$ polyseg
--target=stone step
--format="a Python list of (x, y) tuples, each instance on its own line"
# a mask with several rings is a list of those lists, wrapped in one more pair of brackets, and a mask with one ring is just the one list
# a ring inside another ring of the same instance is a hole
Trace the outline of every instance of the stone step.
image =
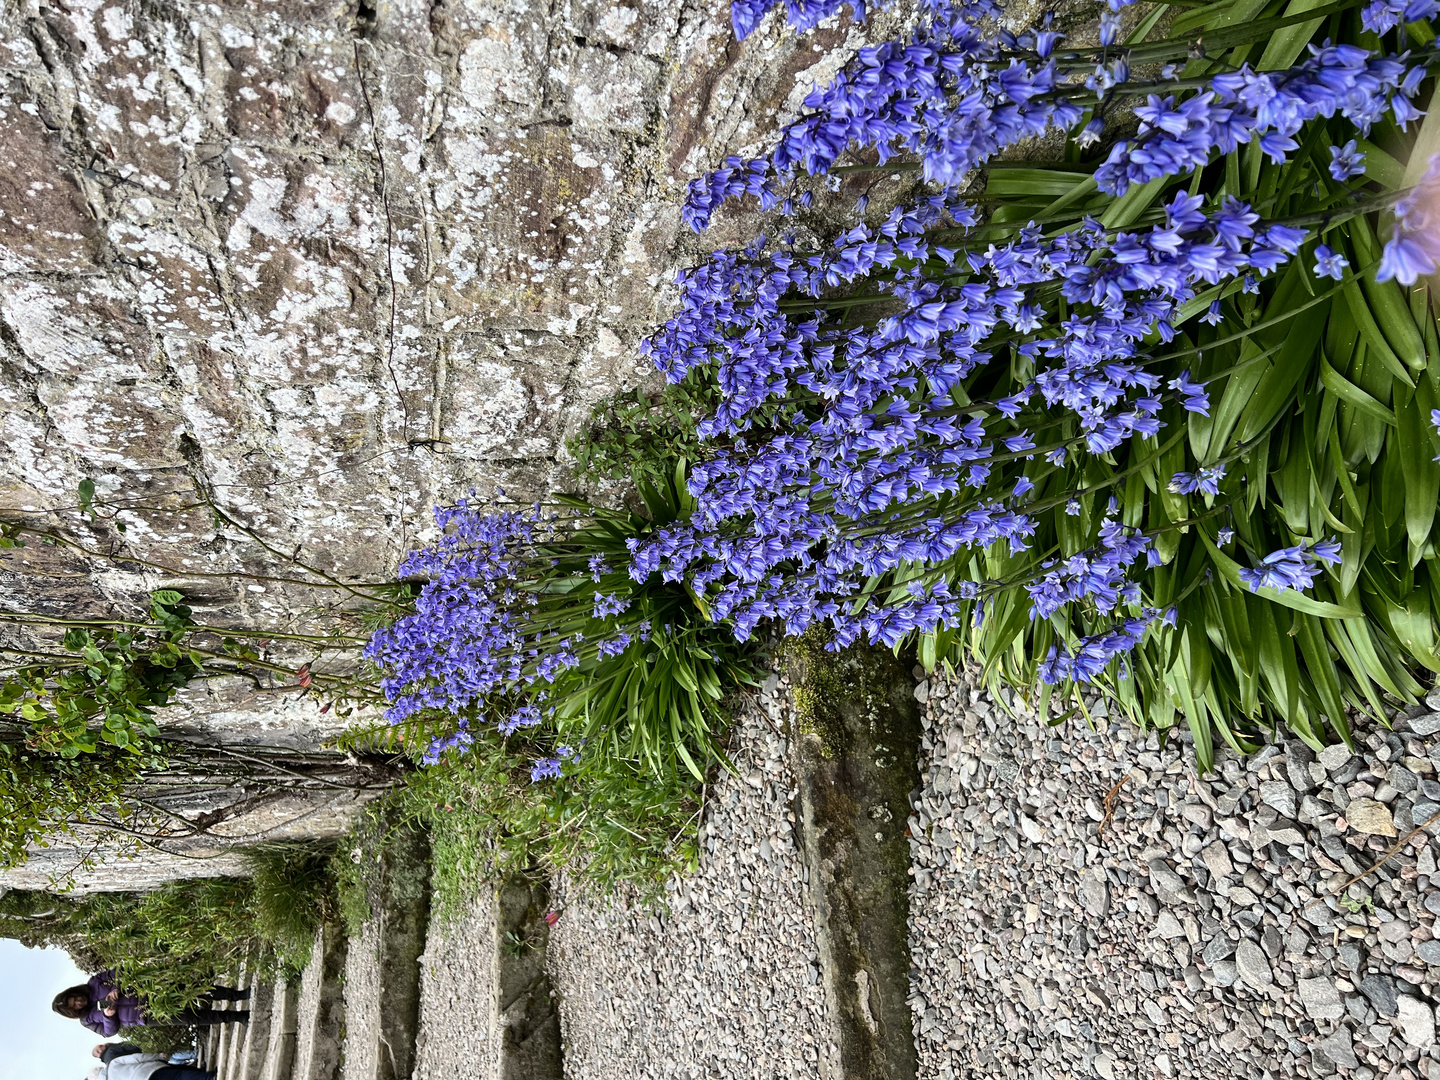
[[(223, 1024), (222, 1043), (223, 1051), (217, 1062), (217, 1074), (220, 1080), (229, 1080), (234, 1077), (247, 1035), (247, 1025), (236, 1023)], [(229, 984), (242, 989), (254, 982), (255, 959), (247, 958), (241, 965), (239, 972)], [(248, 1009), (248, 1002), (215, 1002), (214, 1006), (225, 1011)]]
[(450, 918), (432, 915), (422, 962), (422, 1017), (413, 1080), (448, 1080), (456, 1075), (495, 1080), (562, 1080), (560, 1019), (547, 972), (549, 933), (546, 915), (551, 903), (547, 885), (518, 878), (486, 889)]
[(317, 933), (309, 963), (302, 975), (297, 1006), (297, 1031), (295, 1057), (291, 1080), (338, 1080), (342, 1057), (341, 1033), (345, 1021), (342, 981), (346, 966), (347, 942), (343, 929), (337, 923), (325, 922)]
[(549, 888), (544, 884), (515, 879), (502, 885), (496, 892), (496, 958), (492, 1030), (499, 1033), (500, 1080), (561, 1080), (563, 1075), (561, 1035), (558, 1012), (547, 973)]
[(259, 1076), (261, 1080), (291, 1080), (296, 1053), (300, 988), (300, 980), (280, 979), (275, 986), (268, 1042)]
[(345, 964), (344, 1012), (346, 1028), (343, 1080), (410, 1080), (415, 1067), (421, 991), (420, 958), (425, 948), (430, 906), (430, 850), (427, 836), (410, 830), (387, 844), (378, 875), (368, 891), (372, 916), (350, 942)]
[(273, 1004), (275, 996), (275, 987), (267, 981), (254, 981), (250, 986), (252, 996), (248, 1004), (251, 1016), (241, 1047), (238, 1064), (228, 1075), (218, 1080), (260, 1080), (269, 1047)]

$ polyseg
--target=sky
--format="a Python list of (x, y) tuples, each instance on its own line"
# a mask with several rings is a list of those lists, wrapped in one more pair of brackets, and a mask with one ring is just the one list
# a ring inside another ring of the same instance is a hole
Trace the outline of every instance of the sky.
[(88, 975), (79, 971), (65, 952), (57, 949), (28, 949), (15, 940), (0, 938), (0, 1049), (0, 1080), (81, 1080), (95, 1063), (90, 1049), (101, 1039), (74, 1020), (64, 1018), (53, 1012), (49, 1005), (58, 991), (85, 981)]

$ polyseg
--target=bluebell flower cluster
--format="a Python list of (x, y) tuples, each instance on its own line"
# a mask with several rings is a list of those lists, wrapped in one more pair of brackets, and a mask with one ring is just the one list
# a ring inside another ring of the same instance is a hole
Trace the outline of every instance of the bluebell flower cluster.
[(1211, 496), (1219, 495), (1219, 481), (1224, 477), (1226, 470), (1224, 463), (1220, 463), (1213, 466), (1203, 467), (1194, 472), (1178, 472), (1173, 475), (1168, 485), (1171, 491), (1184, 494), (1198, 493)]
[[(1158, 224), (1114, 230), (1093, 219), (1050, 233), (1032, 224), (988, 245), (954, 240), (981, 218), (953, 187), (970, 170), (1018, 140), (1059, 127), (1085, 145), (1104, 136), (1104, 122), (1089, 111), (1096, 99), (1130, 86), (1123, 54), (1087, 72), (1055, 55), (1063, 36), (1046, 23), (1021, 35), (994, 31), (993, 2), (928, 2), (911, 37), (862, 49), (762, 158), (736, 159), (691, 186), (684, 218), (699, 231), (726, 200), (747, 194), (788, 213), (799, 174), (826, 175), (849, 150), (871, 148), (881, 165), (899, 154), (917, 157), (939, 192), (809, 252), (759, 239), (743, 252), (719, 252), (681, 278), (681, 309), (643, 350), (672, 381), (702, 368), (721, 390), (721, 404), (698, 425), (712, 452), (690, 472), (695, 514), (631, 545), (631, 574), (685, 583), (743, 640), (771, 621), (792, 635), (824, 623), (837, 649), (857, 640), (893, 645), (907, 636), (980, 622), (999, 583), (972, 578), (980, 552), (1028, 550), (1042, 507), (1088, 522), (1089, 501), (1072, 487), (1089, 466), (1134, 440), (1152, 440), (1187, 412), (1209, 417), (1210, 392), (1190, 371), (1163, 370), (1156, 356), (1201, 288), (1218, 287), (1202, 321), (1224, 323), (1226, 296), (1259, 292), (1259, 283), (1299, 255), (1310, 235), (1228, 195), (1216, 206), (1183, 191), (1171, 197)], [(1233, 70), (1171, 94), (1147, 95), (1137, 138), (1119, 142), (1095, 176), (1100, 190), (1119, 195), (1135, 184), (1188, 172), (1254, 142), (1272, 162), (1286, 161), (1306, 123), (1340, 116), (1363, 133), (1388, 112), (1402, 128), (1419, 114), (1411, 103), (1425, 73), (1407, 58), (1326, 43), (1288, 71)], [(1057, 644), (1042, 666), (1041, 678), (1090, 680), (1175, 612), (1148, 605), (1139, 576), (1169, 559), (1146, 533), (1117, 523), (1113, 501), (1093, 548), (1045, 561), (1026, 583), (1031, 618), (1070, 627), (1077, 612), (1119, 620), (1099, 632)], [(1432, 226), (1426, 184), (1400, 205), (1384, 268), (1402, 280), (1440, 265), (1415, 232)], [(1245, 573), (1246, 583), (1303, 589), (1333, 552), (1327, 541), (1276, 552)], [(963, 390), (974, 373), (999, 360), (1028, 375), (995, 401), (972, 401)], [(1227, 464), (1202, 460), (1169, 476), (1172, 492), (1218, 498)], [(826, 300), (868, 282), (871, 297), (894, 302), (859, 320), (831, 313)], [(1330, 150), (1329, 174), (1341, 183), (1364, 174), (1364, 156), (1352, 140)], [(1342, 280), (1349, 263), (1321, 244), (1314, 248), (1315, 273)], [(1119, 20), (1106, 14), (1101, 38), (1118, 41)]]
[[(842, 6), (851, 6), (855, 21), (862, 22), (866, 19), (866, 0), (784, 0), (787, 23), (798, 32), (804, 32), (839, 11)], [(732, 0), (731, 9), (732, 24), (737, 40), (742, 40), (755, 30), (767, 12), (781, 4), (781, 0)]]
[[(654, 573), (691, 586), (743, 641), (771, 620), (793, 635), (825, 623), (837, 649), (857, 640), (893, 645), (909, 634), (957, 626), (983, 617), (982, 584), (939, 574), (884, 598), (872, 594), (874, 580), (918, 567), (943, 567), (997, 544), (1025, 551), (1037, 527), (1027, 505), (1038, 478), (1161, 432), (1165, 407), (1208, 416), (1207, 388), (1184, 370), (1165, 381), (1151, 370), (1151, 343), (1172, 341), (1180, 308), (1204, 286), (1269, 275), (1300, 251), (1306, 232), (1262, 219), (1249, 205), (1232, 198), (1206, 213), (1203, 197), (1178, 193), (1164, 207), (1164, 220), (1144, 230), (1111, 230), (1092, 218), (1053, 236), (1030, 224), (1004, 243), (953, 249), (931, 237), (977, 223), (976, 209), (946, 190), (889, 214), (878, 226), (856, 225), (823, 251), (803, 253), (758, 242), (743, 252), (719, 252), (681, 278), (681, 309), (642, 349), (672, 381), (703, 367), (722, 390), (722, 402), (698, 427), (714, 448), (690, 473), (694, 515), (632, 545), (632, 573), (639, 581)], [(1106, 518), (1100, 548), (1044, 565), (1041, 579), (1029, 586), (1033, 618), (1050, 618), (1076, 602), (1100, 613), (1144, 611), (1143, 597), (1127, 568), (1155, 557), (1150, 540)], [(985, 407), (957, 405), (954, 390), (999, 353), (1024, 358), (1036, 372), (1020, 389)], [(900, 310), (857, 324), (826, 317), (823, 301), (830, 291), (870, 279)], [(1136, 637), (1122, 626), (1071, 654), (1059, 650), (1049, 670), (1087, 673), (1094, 658)], [(1224, 464), (1176, 476), (1177, 490), (1216, 493)], [(1059, 416), (1074, 418), (1075, 435), (1053, 442)], [(1009, 499), (996, 496), (996, 473), (1009, 471)], [(1082, 514), (1081, 500), (1069, 498), (1065, 513)], [(1054, 301), (1066, 302), (1069, 314), (1056, 321)]]
[(1157, 620), (1167, 618), (1166, 613), (1150, 607), (1141, 615), (1123, 620), (1107, 631), (1079, 638), (1073, 645), (1063, 642), (1054, 645), (1039, 666), (1038, 677), (1043, 684), (1055, 685), (1071, 680), (1078, 682), (1092, 682), (1115, 660), (1131, 652)]
[(699, 232), (724, 199), (742, 194), (760, 195), (769, 206), (781, 199), (781, 178), (800, 170), (813, 176), (826, 173), (849, 147), (877, 149), (882, 164), (897, 153), (914, 153), (922, 158), (925, 177), (944, 186), (958, 182), (964, 174), (1002, 149), (1028, 137), (1040, 135), (1053, 124), (1068, 128), (1078, 123), (1086, 112), (1080, 104), (1057, 92), (1061, 76), (1051, 55), (1065, 36), (1045, 26), (1021, 34), (989, 33), (983, 25), (1002, 14), (994, 0), (967, 0), (962, 4), (925, 0), (922, 20), (911, 39), (867, 46), (828, 86), (814, 90), (805, 100), (806, 114), (784, 131), (770, 156), (747, 162), (731, 160), (718, 173), (691, 182), (682, 217)]
[[(1142, 122), (1136, 139), (1118, 143), (1095, 175), (1100, 190), (1120, 196), (1131, 186), (1204, 167), (1216, 153), (1226, 154), (1256, 139), (1271, 162), (1282, 163), (1300, 146), (1295, 137), (1306, 123), (1321, 117), (1344, 116), (1364, 134), (1389, 111), (1402, 128), (1421, 114), (1410, 104), (1426, 73), (1424, 66), (1407, 66), (1407, 56), (1377, 56), (1356, 45), (1309, 46), (1309, 57), (1288, 72), (1256, 72), (1244, 64), (1237, 72), (1215, 75), (1205, 91), (1183, 99), (1151, 94), (1135, 112)], [(1347, 171), (1359, 164), (1356, 158), (1342, 154), (1332, 164), (1332, 173), (1342, 164)]]
[[(502, 736), (537, 727), (555, 710), (550, 701), (554, 683), (589, 657), (609, 658), (622, 654), (634, 638), (613, 619), (631, 606), (625, 588), (595, 593), (585, 629), (557, 630), (544, 611), (544, 580), (554, 561), (549, 545), (570, 535), (574, 523), (538, 508), (494, 512), (462, 500), (453, 507), (437, 507), (433, 513), (441, 534), (435, 544), (409, 553), (398, 570), (402, 578), (425, 578), (413, 612), (374, 632), (364, 654), (382, 670), (381, 688), (391, 703), (385, 718), (396, 724), (425, 713), (449, 717), (455, 729), (434, 739), (422, 759), (431, 764), (448, 750), (465, 750), (473, 743), (472, 718), (488, 715)], [(612, 571), (602, 556), (594, 556), (583, 566), (595, 583)]]
[(1040, 566), (1047, 572), (1038, 581), (1025, 586), (1032, 601), (1031, 619), (1047, 619), (1071, 603), (1087, 599), (1103, 614), (1110, 614), (1123, 604), (1138, 608), (1142, 606), (1141, 587), (1127, 575), (1130, 567), (1151, 549), (1152, 540), (1107, 518), (1100, 528), (1101, 547), (1078, 553), (1063, 560), (1044, 560)]
[(1408, 0), (1402, 3), (1395, 0), (1371, 0), (1362, 10), (1362, 24), (1365, 29), (1377, 34), (1383, 34), (1401, 24), (1433, 19), (1440, 10), (1440, 3), (1435, 0)]
[[(1054, 55), (1064, 36), (1045, 23), (1020, 35), (991, 29), (1001, 12), (995, 0), (924, 0), (919, 24), (909, 38), (862, 48), (847, 67), (805, 99), (806, 114), (784, 130), (771, 154), (751, 160), (733, 158), (711, 175), (692, 181), (681, 217), (694, 229), (703, 230), (726, 199), (758, 195), (762, 210), (787, 204), (787, 181), (802, 172), (814, 176), (827, 173), (848, 150), (874, 149), (881, 165), (899, 154), (919, 157), (925, 178), (948, 187), (1007, 147), (1053, 128), (1076, 129), (1100, 99), (1125, 91), (1131, 79), (1125, 56), (1115, 57), (1083, 75)], [(1310, 46), (1308, 57), (1287, 72), (1256, 72), (1248, 66), (1214, 76), (1198, 93), (1150, 94), (1135, 113), (1142, 121), (1137, 138), (1119, 141), (1095, 175), (1100, 190), (1119, 196), (1131, 186), (1201, 168), (1215, 156), (1256, 140), (1272, 162), (1284, 162), (1297, 148), (1301, 127), (1319, 118), (1344, 117), (1364, 132), (1389, 112), (1403, 129), (1421, 114), (1411, 102), (1427, 72), (1423, 64), (1410, 65), (1408, 54), (1378, 57), (1355, 45)], [(1363, 173), (1363, 157), (1352, 144), (1333, 150), (1332, 175), (1348, 178)], [(1077, 136), (1082, 147), (1099, 140), (1104, 122), (1093, 116)], [(1414, 0), (1399, 11), (1424, 17), (1440, 0)], [(1101, 37), (1116, 38), (1119, 26), (1109, 14), (1102, 18)], [(744, 0), (747, 10), (761, 7), (760, 0)], [(1392, 0), (1374, 0), (1377, 12)], [(1179, 78), (1173, 64), (1164, 77)]]
[(1255, 568), (1242, 568), (1239, 572), (1242, 581), (1254, 592), (1261, 587), (1270, 587), (1279, 590), (1304, 590), (1311, 587), (1322, 563), (1334, 564), (1340, 562), (1340, 544), (1333, 539), (1280, 549), (1263, 557)]

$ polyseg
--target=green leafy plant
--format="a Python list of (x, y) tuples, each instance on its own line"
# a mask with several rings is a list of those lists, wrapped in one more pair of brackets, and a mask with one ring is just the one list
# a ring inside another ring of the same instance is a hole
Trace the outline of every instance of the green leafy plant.
[(20, 717), (31, 726), (33, 748), (66, 757), (95, 752), (102, 744), (144, 755), (159, 733), (153, 713), (201, 671), (201, 656), (186, 644), (193, 623), (178, 591), (160, 590), (151, 595), (149, 623), (120, 628), (104, 624), (68, 626), (60, 642), (65, 652), (32, 657), (12, 667), (0, 687), (0, 710)]
[(695, 373), (676, 383), (664, 383), (659, 390), (631, 389), (604, 398), (594, 406), (585, 428), (567, 443), (567, 450), (574, 460), (576, 477), (582, 482), (617, 481), (628, 486), (641, 481), (657, 487), (667, 484), (679, 460), (695, 460), (702, 446), (696, 427), (699, 419), (714, 408), (720, 397), (716, 385)]
[[(1316, 276), (1312, 242), (1285, 270), (1247, 293), (1239, 280), (1210, 289), (1186, 307), (1167, 352), (1208, 383), (1213, 405), (1208, 416), (1171, 409), (1160, 437), (1122, 447), (1082, 479), (1078, 515), (1067, 514), (1059, 470), (1033, 469), (1041, 527), (1027, 553), (988, 552), (965, 568), (998, 581), (1032, 578), (1039, 559), (1089, 546), (1106, 500), (1119, 495), (1125, 524), (1146, 530), (1167, 562), (1154, 572), (1153, 603), (1177, 609), (1176, 627), (1143, 643), (1128, 662), (1098, 683), (1139, 725), (1164, 730), (1187, 723), (1203, 766), (1209, 767), (1216, 738), (1247, 752), (1260, 731), (1284, 725), (1314, 747), (1350, 737), (1350, 717), (1357, 711), (1383, 723), (1389, 705), (1414, 701), (1424, 689), (1416, 670), (1439, 671), (1440, 558), (1436, 551), (1437, 435), (1426, 419), (1440, 403), (1440, 351), (1432, 287), (1374, 280), (1382, 249), (1374, 229), (1386, 182), (1399, 184), (1406, 158), (1427, 152), (1389, 122), (1377, 126), (1366, 146), (1378, 199), (1358, 202), (1329, 175), (1329, 146), (1343, 135), (1342, 125), (1319, 123), (1309, 133), (1300, 155), (1277, 167), (1253, 143), (1190, 176), (1137, 188), (1118, 201), (1101, 197), (1077, 152), (1061, 169), (992, 169), (986, 187), (1012, 221), (1088, 212), (1116, 225), (1157, 221), (1157, 206), (1180, 188), (1242, 199), (1280, 220), (1318, 227), (1315, 238), (1347, 258), (1352, 269), (1339, 282)], [(1095, 630), (1104, 620), (1032, 620), (1023, 592), (1000, 593), (980, 628), (929, 635), (918, 644), (922, 664), (973, 649), (993, 683), (1036, 685), (1037, 667), (1058, 637)], [(1262, 553), (1326, 534), (1340, 538), (1340, 569), (1304, 593), (1251, 587), (1240, 577), (1247, 561), (1239, 548)], [(1187, 448), (1204, 467), (1228, 469), (1215, 495), (1177, 493), (1166, 480), (1185, 467)], [(1309, 26), (1267, 47), (1266, 58), (1286, 66), (1311, 36)], [(1001, 397), (1016, 384), (1004, 380), (966, 387), (973, 397)], [(1217, 303), (1219, 320), (1207, 326), (1198, 318)], [(1182, 17), (1201, 34), (1200, 11)], [(1338, 14), (1326, 22), (1325, 36), (1340, 28)]]
[(303, 968), (309, 961), (315, 937), (323, 921), (337, 915), (335, 867), (333, 845), (326, 843), (291, 843), (265, 844), (247, 850), (244, 855), (249, 876), (250, 906), (255, 918), (254, 935), (272, 949), (279, 963), (292, 970)]
[(584, 769), (536, 784), (529, 775), (536, 749), (523, 738), (482, 731), (466, 754), (447, 753), (436, 763), (408, 773), (403, 784), (374, 804), (365, 824), (336, 850), (335, 861), (345, 919), (354, 931), (370, 915), (365, 882), (384, 849), (387, 836), (398, 827), (419, 826), (429, 834), (433, 853), (432, 902), (442, 918), (462, 914), (478, 893), (491, 883), (516, 874), (544, 877), (563, 870), (576, 886), (592, 894), (625, 893), (647, 899), (659, 897), (670, 875), (692, 869), (698, 858), (697, 832), (703, 788), (685, 768), (655, 776), (634, 760), (597, 755)]
[(65, 756), (31, 749), (22, 744), (0, 739), (0, 869), (22, 865), (28, 858), (31, 848), (51, 846), (57, 836), (74, 835), (81, 826), (99, 826), (119, 842), (122, 849), (140, 846), (132, 829), (142, 809), (126, 798), (127, 789), (147, 771), (163, 769), (167, 760), (156, 748), (143, 752), (104, 746), (84, 756)]

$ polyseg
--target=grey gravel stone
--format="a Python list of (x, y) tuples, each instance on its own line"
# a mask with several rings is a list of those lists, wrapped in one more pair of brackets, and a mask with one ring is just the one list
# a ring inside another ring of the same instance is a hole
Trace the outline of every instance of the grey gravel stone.
[(1193, 903), (1194, 895), (1177, 873), (1162, 861), (1155, 860), (1150, 863), (1150, 882), (1161, 900), (1167, 902)]
[(1233, 960), (1222, 960), (1213, 965), (1213, 973), (1219, 986), (1224, 987), (1231, 987), (1239, 977), (1238, 966)]
[(1319, 977), (1297, 981), (1298, 996), (1308, 1015), (1313, 1019), (1335, 1019), (1344, 1015), (1344, 1007), (1338, 990), (1331, 978)]
[(1440, 966), (1440, 940), (1433, 939), (1418, 943), (1415, 947), (1414, 952), (1415, 956), (1428, 965), (1435, 965)]
[(1246, 984), (1255, 989), (1262, 990), (1271, 985), (1274, 980), (1272, 970), (1264, 953), (1258, 945), (1247, 939), (1240, 942), (1236, 951), (1236, 966), (1240, 976)]
[(1414, 997), (1406, 995), (1400, 997), (1398, 1001), (1397, 1018), (1405, 1040), (1409, 1045), (1426, 1050), (1435, 1044), (1435, 1013), (1430, 1005)]
[(1316, 787), (1316, 779), (1311, 775), (1310, 765), (1315, 762), (1315, 755), (1305, 744), (1292, 738), (1286, 744), (1285, 753), (1286, 773), (1292, 787), (1299, 792), (1308, 792)]
[(1156, 934), (1167, 941), (1184, 936), (1185, 931), (1177, 917), (1167, 909), (1161, 911), (1155, 927)]
[(1217, 842), (1210, 845), (1202, 851), (1202, 858), (1209, 872), (1216, 877), (1222, 877), (1232, 874), (1234, 870), (1234, 865), (1223, 844)]
[(1319, 762), (1329, 771), (1333, 773), (1349, 762), (1352, 756), (1350, 750), (1342, 743), (1338, 743), (1327, 746), (1318, 755)]
[(1366, 959), (1363, 947), (1356, 942), (1345, 941), (1338, 946), (1337, 953), (1338, 962), (1342, 968), (1351, 971), (1360, 971)]
[(1392, 1017), (1397, 1016), (1398, 994), (1393, 980), (1387, 977), (1378, 975), (1369, 975), (1358, 984), (1358, 988), (1381, 1016)]
[(1411, 732), (1422, 737), (1433, 735), (1440, 731), (1440, 711), (1409, 719), (1408, 726)]
[(1236, 944), (1225, 935), (1221, 934), (1214, 937), (1206, 946), (1203, 953), (1203, 959), (1213, 968), (1216, 963), (1234, 954)]
[(1296, 793), (1288, 783), (1277, 781), (1261, 781), (1260, 792), (1262, 802), (1272, 807), (1283, 817), (1292, 819), (1299, 813)]
[(1080, 877), (1080, 892), (1087, 914), (1097, 917), (1103, 917), (1109, 909), (1109, 892), (1103, 870), (1098, 867), (1087, 869)]
[(1351, 1033), (1349, 1027), (1341, 1026), (1332, 1034), (1315, 1045), (1333, 1064), (1342, 1068), (1355, 1069), (1359, 1064), (1354, 1051)]

